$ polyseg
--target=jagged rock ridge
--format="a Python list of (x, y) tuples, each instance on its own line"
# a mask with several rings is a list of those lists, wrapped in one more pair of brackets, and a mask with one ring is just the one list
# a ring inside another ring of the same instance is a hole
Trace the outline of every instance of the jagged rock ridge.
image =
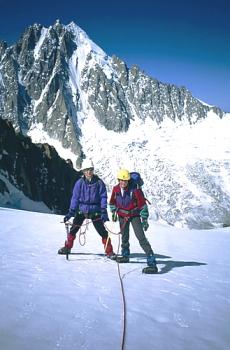
[(159, 123), (168, 118), (174, 121), (185, 119), (192, 123), (207, 116), (207, 112), (212, 110), (222, 118), (223, 113), (219, 108), (206, 106), (193, 97), (186, 88), (162, 83), (146, 75), (136, 65), (129, 69), (123, 61), (115, 56), (109, 57), (96, 45), (91, 41), (83, 30), (73, 23), (65, 26), (58, 21), (47, 29), (36, 23), (27, 29), (16, 44), (8, 47), (5, 42), (0, 42), (0, 117), (11, 120), (15, 128), (19, 129), (25, 133), (34, 125), (41, 122), (43, 130), (47, 132), (50, 137), (60, 141), (64, 147), (69, 148), (79, 157), (78, 166), (83, 155), (80, 141), (81, 135), (81, 123), (91, 112), (106, 129), (118, 132), (127, 131), (132, 120), (136, 117), (144, 120), (148, 117)]

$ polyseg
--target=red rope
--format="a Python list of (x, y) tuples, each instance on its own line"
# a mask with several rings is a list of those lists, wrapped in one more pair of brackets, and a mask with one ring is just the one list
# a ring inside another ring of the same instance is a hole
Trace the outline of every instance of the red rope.
[[(70, 227), (74, 228), (76, 227), (80, 228), (79, 235), (79, 243), (82, 247), (83, 246), (86, 244), (86, 237), (85, 237), (87, 229), (88, 229), (89, 224), (95, 221), (101, 220), (101, 218), (93, 219), (86, 218), (86, 223), (82, 223), (81, 225), (74, 224), (70, 222), (69, 221), (65, 222), (66, 227), (72, 226)], [(83, 232), (82, 227), (86, 226)], [(83, 237), (83, 244), (82, 241), (82, 235)]]
[(120, 231), (117, 233), (112, 231), (105, 225), (104, 225), (106, 229), (109, 233), (111, 233), (115, 235), (119, 235), (122, 234), (124, 228), (128, 220), (125, 220), (122, 226), (120, 227)]
[[(83, 232), (82, 227), (82, 226), (80, 227), (79, 236), (79, 243), (82, 247), (83, 246), (86, 244), (86, 237), (85, 235), (88, 228), (89, 223), (88, 219), (85, 225), (84, 223), (85, 228)], [(83, 235), (83, 242), (82, 244), (82, 240), (81, 238)]]
[[(117, 261), (117, 268), (118, 274), (121, 290), (122, 299), (123, 311), (123, 325), (121, 346), (121, 350), (124, 350), (126, 333), (126, 303), (124, 287), (120, 269), (120, 265)], [(118, 255), (120, 248), (120, 233), (121, 235), (127, 222), (127, 219), (120, 228), (120, 231), (117, 233), (112, 231), (106, 226), (105, 226), (107, 230), (111, 233), (115, 235), (119, 235), (118, 246), (116, 255)]]
[[(124, 350), (126, 333), (126, 306), (125, 292), (120, 269), (120, 265), (117, 261), (117, 268), (118, 274), (121, 290), (122, 299), (123, 311), (123, 328), (122, 333), (121, 350)], [(70, 223), (66, 222), (66, 226), (70, 225), (73, 227), (79, 227), (86, 226), (84, 232), (80, 232), (82, 231), (80, 229), (79, 237), (79, 241), (80, 245), (84, 246), (86, 242), (85, 235), (87, 230), (90, 223), (97, 220), (101, 220), (101, 218), (100, 218), (93, 220), (91, 218), (91, 221), (87, 220), (85, 224), (79, 225), (74, 225)], [(120, 234), (122, 234), (122, 232), (127, 222), (126, 220), (120, 228), (120, 230), (118, 233), (111, 230), (105, 225), (106, 230), (110, 233), (114, 234), (115, 235), (119, 235), (119, 239), (118, 243), (117, 254), (115, 255), (118, 255), (120, 248)], [(85, 236), (84, 237), (84, 241), (82, 245), (81, 241), (81, 235)]]
[[(121, 288), (122, 299), (123, 309), (123, 328), (122, 335), (121, 350), (124, 350), (125, 343), (126, 329), (126, 303), (125, 296), (124, 287), (121, 275), (120, 266), (120, 265), (117, 261), (117, 266), (119, 279)], [(119, 253), (120, 245), (120, 235), (119, 237), (118, 247), (118, 251)]]

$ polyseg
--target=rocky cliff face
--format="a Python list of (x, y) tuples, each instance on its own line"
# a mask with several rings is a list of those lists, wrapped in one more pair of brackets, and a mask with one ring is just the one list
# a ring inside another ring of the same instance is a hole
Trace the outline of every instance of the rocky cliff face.
[[(59, 157), (55, 149), (47, 144), (38, 144), (34, 145), (29, 137), (25, 137), (20, 133), (16, 133), (11, 123), (0, 119), (0, 204), (14, 206), (10, 199), (10, 189), (11, 185), (15, 188), (20, 191), (28, 198), (34, 201), (44, 202), (47, 207), (54, 213), (65, 214), (69, 207), (69, 203), (74, 183), (79, 178), (79, 174), (68, 164), (63, 159)], [(1, 203), (1, 195), (4, 200), (4, 203)], [(5, 202), (8, 194), (9, 202)]]
[(127, 131), (134, 118), (138, 118), (144, 121), (148, 117), (154, 120), (159, 124), (166, 119), (174, 121), (186, 119), (192, 124), (207, 116), (208, 111), (212, 110), (222, 118), (223, 113), (219, 108), (206, 106), (193, 97), (185, 87), (179, 87), (162, 83), (146, 75), (136, 65), (129, 69), (124, 62), (115, 56), (109, 57), (89, 39), (85, 32), (73, 23), (65, 26), (57, 21), (53, 26), (46, 28), (36, 24), (28, 28), (15, 45), (8, 47), (5, 42), (0, 42), (0, 117), (12, 121), (15, 128), (25, 133), (39, 123), (47, 134), (52, 138), (60, 141), (64, 147), (71, 149), (79, 158), (77, 165), (81, 163), (82, 155), (81, 136), (81, 124), (89, 115), (93, 115), (106, 129), (118, 132)]

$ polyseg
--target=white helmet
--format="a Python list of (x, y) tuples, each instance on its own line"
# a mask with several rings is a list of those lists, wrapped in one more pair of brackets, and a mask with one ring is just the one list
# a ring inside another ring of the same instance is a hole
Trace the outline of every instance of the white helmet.
[(89, 168), (94, 168), (94, 165), (91, 159), (84, 159), (82, 163), (81, 169), (82, 171)]

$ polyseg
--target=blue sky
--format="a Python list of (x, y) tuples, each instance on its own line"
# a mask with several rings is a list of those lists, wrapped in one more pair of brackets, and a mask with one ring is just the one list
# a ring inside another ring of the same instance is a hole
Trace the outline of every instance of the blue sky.
[(34, 2), (25, 0), (15, 1), (0, 0), (0, 40), (4, 40), (11, 44), (17, 41), (20, 36), (29, 25), (39, 23), (45, 26), (51, 26), (58, 18), (64, 25), (73, 21), (86, 31), (90, 38), (109, 55), (115, 54), (126, 62), (129, 67), (135, 63), (149, 75), (163, 82), (187, 87), (192, 93), (196, 97), (207, 103), (221, 107), (225, 111), (230, 111), (230, 3), (226, 0), (195, 0), (191, 1), (179, 0), (142, 0), (136, 1), (115, 0), (111, 2), (103, 0), (66, 0), (61, 2), (52, 0), (41, 0)]

